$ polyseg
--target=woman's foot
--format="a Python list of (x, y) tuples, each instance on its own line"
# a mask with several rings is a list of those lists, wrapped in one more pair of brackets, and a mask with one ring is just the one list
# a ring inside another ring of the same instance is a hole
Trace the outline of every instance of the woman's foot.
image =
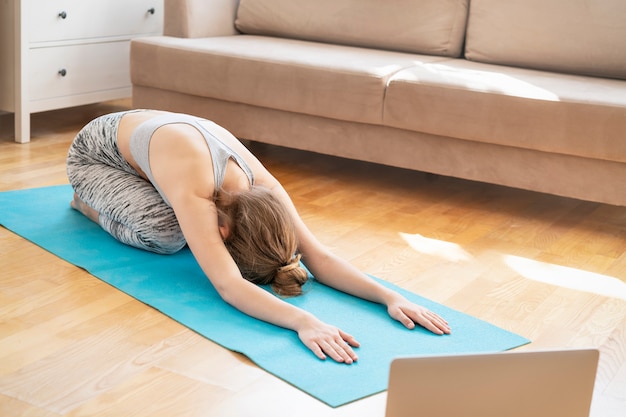
[(74, 209), (78, 211), (94, 222), (98, 223), (99, 217), (99, 213), (81, 200), (75, 192), (74, 197), (72, 201), (70, 202), (70, 206)]

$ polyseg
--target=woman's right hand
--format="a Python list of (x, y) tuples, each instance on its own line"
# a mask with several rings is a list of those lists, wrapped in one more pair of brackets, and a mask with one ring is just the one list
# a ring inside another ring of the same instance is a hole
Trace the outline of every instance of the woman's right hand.
[(300, 339), (317, 357), (323, 360), (328, 356), (337, 362), (351, 364), (359, 359), (352, 347), (359, 347), (359, 343), (349, 334), (344, 332), (336, 327), (323, 322), (314, 317), (309, 317), (297, 331)]

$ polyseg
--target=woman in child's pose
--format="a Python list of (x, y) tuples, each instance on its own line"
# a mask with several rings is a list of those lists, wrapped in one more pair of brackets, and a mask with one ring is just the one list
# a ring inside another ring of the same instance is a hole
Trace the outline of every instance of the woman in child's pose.
[(386, 305), (390, 316), (411, 330), (417, 324), (437, 334), (450, 333), (446, 320), (378, 283), (326, 249), (305, 226), (284, 188), (234, 136), (213, 122), (188, 115), (149, 110), (137, 110), (106, 115), (94, 120), (82, 129), (70, 147), (67, 164), (68, 175), (75, 192), (71, 206), (88, 217), (121, 242), (157, 253), (173, 253), (188, 245), (203, 271), (224, 300), (246, 314), (297, 332), (300, 340), (322, 360), (328, 356), (338, 362), (351, 363), (357, 359), (354, 349), (360, 345), (352, 336), (260, 288), (256, 284), (270, 284), (276, 293), (285, 296), (299, 295), (308, 273), (299, 265), (301, 260), (318, 281), (355, 296)]

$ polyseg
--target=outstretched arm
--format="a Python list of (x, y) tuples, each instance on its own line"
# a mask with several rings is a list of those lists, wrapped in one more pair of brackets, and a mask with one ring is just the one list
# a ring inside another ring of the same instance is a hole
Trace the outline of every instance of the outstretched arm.
[(407, 328), (412, 329), (418, 324), (436, 334), (449, 334), (451, 330), (447, 322), (437, 314), (421, 306), (411, 302), (398, 293), (382, 285), (357, 269), (352, 265), (331, 252), (318, 241), (299, 216), (290, 198), (282, 186), (276, 182), (272, 188), (290, 210), (295, 221), (299, 240), (299, 248), (302, 254), (302, 260), (317, 280), (339, 290), (355, 296), (387, 306), (389, 315), (403, 324)]
[(399, 321), (405, 326), (411, 330), (416, 324), (420, 325), (436, 334), (450, 334), (450, 328), (447, 322), (435, 313), (423, 307), (411, 302), (396, 292), (389, 289), (361, 272), (349, 263), (333, 254), (318, 241), (301, 219), (291, 199), (280, 183), (269, 172), (252, 153), (239, 142), (228, 131), (218, 127), (218, 132), (238, 153), (244, 157), (255, 173), (256, 183), (271, 189), (275, 194), (288, 208), (296, 225), (299, 243), (299, 248), (304, 263), (319, 281), (339, 290), (386, 306), (391, 317)]
[(186, 237), (189, 246), (199, 264), (220, 295), (225, 301), (246, 314), (267, 322), (296, 331), (304, 344), (323, 360), (328, 355), (337, 362), (351, 363), (358, 359), (352, 348), (359, 345), (353, 337), (332, 326), (321, 321), (311, 314), (288, 303), (244, 279), (222, 241), (217, 228), (217, 213), (214, 203), (208, 199), (196, 197), (189, 197), (180, 205), (177, 213), (181, 227)]
[[(210, 163), (210, 154), (203, 139), (195, 129), (184, 125), (170, 125), (159, 129), (153, 136), (150, 151), (150, 160), (154, 177), (172, 205), (181, 229), (194, 256), (205, 274), (225, 301), (244, 313), (269, 323), (296, 331), (304, 344), (323, 360), (327, 355), (338, 362), (351, 363), (358, 358), (352, 348), (359, 345), (353, 337), (328, 324), (321, 321), (311, 314), (284, 301), (243, 278), (237, 266), (224, 244), (219, 230), (217, 209), (212, 199), (214, 188), (212, 167)], [(175, 146), (168, 146), (168, 141), (173, 137), (177, 138)]]
[[(258, 159), (231, 134), (221, 127), (213, 125), (213, 132), (243, 157), (253, 170), (257, 184), (271, 189), (283, 202), (291, 213), (296, 225), (300, 250), (303, 256), (303, 261), (318, 280), (341, 291), (372, 301), (385, 304), (391, 317), (401, 322), (409, 329), (418, 324), (437, 334), (449, 333), (450, 329), (445, 320), (421, 306), (412, 303), (397, 293), (390, 290), (356, 269), (352, 265), (329, 252), (313, 235), (302, 221), (292, 201), (282, 186), (265, 168)], [(344, 357), (357, 358), (350, 346), (358, 346), (357, 342), (350, 336), (338, 329), (328, 325), (309, 315), (301, 316), (288, 323), (281, 322), (287, 317), (304, 313), (277, 306), (279, 300), (269, 301), (266, 297), (258, 298), (263, 299), (275, 314), (270, 317), (267, 308), (256, 308), (255, 298), (243, 298), (247, 292), (243, 290), (228, 291), (223, 296), (241, 310), (251, 315), (273, 323), (296, 330), (303, 342), (321, 358), (325, 357), (324, 352), (332, 357)], [(245, 285), (240, 283), (241, 279), (234, 279), (234, 270), (226, 282), (230, 288)], [(209, 277), (223, 276), (218, 272), (212, 273), (207, 261), (206, 272)], [(234, 263), (230, 257), (220, 254), (219, 259)], [(196, 175), (192, 178), (207, 178)], [(199, 252), (196, 257), (204, 257)], [(197, 213), (189, 218), (196, 218)], [(192, 223), (188, 228), (195, 228)], [(176, 190), (177, 184), (171, 188)]]

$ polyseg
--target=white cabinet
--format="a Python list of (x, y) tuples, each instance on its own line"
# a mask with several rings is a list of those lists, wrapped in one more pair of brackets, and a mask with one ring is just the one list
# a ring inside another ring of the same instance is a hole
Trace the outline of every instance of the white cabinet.
[(0, 0), (0, 110), (15, 113), (15, 142), (28, 142), (30, 138), (30, 113), (127, 97), (131, 95), (129, 56), (130, 41), (133, 37), (163, 34), (163, 0)]

